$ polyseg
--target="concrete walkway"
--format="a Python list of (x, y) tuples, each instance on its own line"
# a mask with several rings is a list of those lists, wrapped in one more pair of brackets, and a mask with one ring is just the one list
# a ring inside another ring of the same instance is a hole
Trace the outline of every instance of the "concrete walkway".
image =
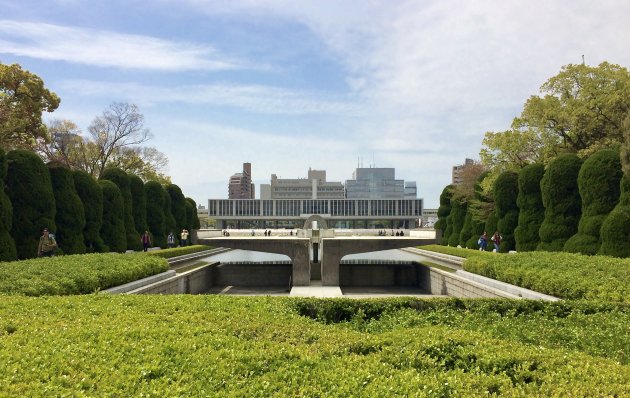
[(295, 297), (311, 297), (324, 298), (343, 297), (342, 291), (339, 286), (322, 286), (321, 280), (317, 281), (311, 281), (310, 286), (293, 286), (289, 295)]

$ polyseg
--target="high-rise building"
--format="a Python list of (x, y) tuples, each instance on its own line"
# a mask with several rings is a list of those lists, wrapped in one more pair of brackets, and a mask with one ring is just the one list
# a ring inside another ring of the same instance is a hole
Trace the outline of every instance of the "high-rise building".
[(342, 182), (330, 182), (326, 181), (326, 171), (309, 169), (307, 178), (289, 179), (284, 179), (278, 178), (276, 174), (272, 174), (270, 184), (261, 184), (261, 199), (344, 199), (344, 188)]
[(229, 199), (255, 199), (255, 187), (252, 182), (251, 175), (251, 163), (243, 163), (243, 169), (242, 173), (237, 173), (231, 176), (229, 182), (228, 191), (228, 195)]
[(473, 159), (466, 158), (464, 164), (460, 165), (453, 166), (452, 171), (452, 184), (454, 185), (458, 185), (462, 183), (463, 179), (463, 171), (467, 165), (468, 166), (475, 164)]
[(357, 168), (353, 174), (353, 180), (346, 180), (345, 187), (347, 199), (409, 199), (416, 198), (417, 194), (417, 189), (415, 181), (407, 181), (395, 179), (395, 168), (381, 168), (372, 167), (368, 168)]

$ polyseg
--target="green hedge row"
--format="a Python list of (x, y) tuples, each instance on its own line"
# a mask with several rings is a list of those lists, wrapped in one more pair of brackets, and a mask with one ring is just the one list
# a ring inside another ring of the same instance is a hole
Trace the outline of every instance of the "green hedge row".
[(193, 245), (191, 246), (180, 247), (160, 250), (151, 251), (147, 252), (147, 254), (164, 258), (169, 258), (208, 250), (213, 248), (211, 246), (201, 245)]
[[(622, 332), (629, 322), (627, 308), (589, 308), (583, 311), (551, 304), (534, 303), (542, 309), (530, 311), (521, 304), (494, 300), (482, 308), (472, 301), (446, 300), (412, 301), (413, 308), (392, 308), (373, 318), (366, 316), (376, 301), (325, 300), (321, 302), (355, 306), (353, 319), (331, 325), (302, 316), (291, 299), (263, 297), (236, 298), (216, 296), (159, 296), (93, 295), (88, 296), (36, 298), (8, 297), (0, 302), (0, 358), (4, 371), (0, 373), (0, 390), (7, 396), (170, 396), (249, 397), (293, 396), (364, 397), (419, 396), (429, 397), (542, 396), (626, 396), (630, 382), (629, 367), (616, 356), (625, 349), (601, 331)], [(500, 328), (528, 332), (528, 328), (544, 333), (535, 336), (513, 334), (506, 338), (494, 335)], [(578, 339), (591, 343), (606, 354), (590, 353)], [(592, 326), (593, 336), (581, 330), (585, 322)], [(568, 312), (561, 322), (548, 322)]]
[(168, 270), (168, 264), (164, 259), (154, 256), (147, 256), (140, 254), (131, 254), (127, 255), (111, 253), (104, 254), (92, 254), (61, 256), (0, 263), (0, 294), (16, 294), (29, 296), (86, 294), (136, 280)]

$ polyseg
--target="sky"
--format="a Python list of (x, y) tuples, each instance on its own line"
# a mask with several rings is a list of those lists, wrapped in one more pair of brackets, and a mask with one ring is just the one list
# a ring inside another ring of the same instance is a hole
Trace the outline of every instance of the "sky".
[(566, 64), (584, 62), (593, 66), (605, 61), (630, 67), (629, 0), (430, 1), (376, 0), (237, 0), (221, 1), (199, 0), (0, 0), (0, 63), (16, 63), (41, 77), (47, 87), (61, 97), (61, 106), (44, 120), (70, 119), (86, 133), (91, 121), (115, 101), (137, 104), (153, 137), (147, 144), (165, 153), (170, 162), (166, 172), (188, 197), (205, 206), (209, 198), (227, 198), (229, 176), (242, 170), (242, 163), (250, 162), (258, 196), (260, 183), (269, 183), (271, 173), (281, 178), (305, 178), (309, 168), (326, 170), (328, 181), (346, 181), (358, 165), (396, 168), (396, 178), (415, 181), (425, 208), (438, 208), (440, 191), (451, 182), (451, 168), (469, 158), (478, 159), (484, 132), (507, 130), (529, 96), (540, 94), (539, 87)]

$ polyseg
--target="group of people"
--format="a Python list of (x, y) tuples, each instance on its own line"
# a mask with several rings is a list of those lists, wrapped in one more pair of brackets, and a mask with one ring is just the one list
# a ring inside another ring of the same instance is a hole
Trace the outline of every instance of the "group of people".
[[(478, 241), (479, 249), (481, 251), (486, 251), (488, 244), (488, 236), (486, 231), (484, 231), (482, 235), (480, 237)], [(498, 231), (496, 231), (490, 239), (493, 243), (495, 247), (495, 251), (498, 253), (500, 249), (500, 245), (501, 243), (502, 237)]]
[[(151, 236), (146, 229), (141, 236), (140, 240), (143, 246), (143, 251), (146, 252), (148, 251), (148, 248), (152, 246)], [(183, 229), (180, 235), (180, 246), (184, 247), (188, 245), (189, 230)], [(167, 248), (175, 248), (175, 234), (171, 231), (167, 237)]]
[[(393, 229), (391, 232), (391, 236), (404, 236), (404, 231), (396, 231), (395, 234)], [(378, 236), (387, 236), (387, 234), (385, 230), (379, 230)]]

